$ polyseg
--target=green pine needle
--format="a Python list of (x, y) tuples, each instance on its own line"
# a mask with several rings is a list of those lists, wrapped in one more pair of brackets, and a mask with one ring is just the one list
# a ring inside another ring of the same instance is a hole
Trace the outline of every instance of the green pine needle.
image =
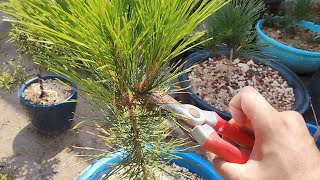
[(22, 55), (18, 56), (17, 61), (11, 60), (8, 61), (4, 67), (0, 68), (0, 89), (4, 89), (10, 92), (26, 80), (28, 76), (26, 72), (25, 68), (22, 61)]
[[(150, 171), (150, 167), (158, 163), (161, 154), (172, 152), (172, 147), (183, 144), (178, 140), (164, 141), (170, 131), (164, 122), (168, 119), (174, 121), (168, 114), (164, 112), (156, 105), (149, 105), (142, 96), (155, 91), (167, 91), (171, 85), (171, 81), (181, 75), (182, 72), (174, 71), (170, 64), (170, 60), (191, 48), (195, 45), (203, 33), (193, 36), (189, 36), (197, 26), (210, 15), (229, 2), (229, 0), (167, 0), (163, 1), (155, 0), (22, 0), (10, 0), (0, 5), (0, 10), (12, 16), (6, 20), (14, 24), (12, 40), (31, 53), (37, 64), (41, 65), (58, 74), (63, 75), (79, 85), (80, 91), (88, 96), (99, 105), (99, 109), (110, 113), (102, 117), (104, 122), (112, 125), (111, 129), (99, 129), (108, 133), (100, 135), (107, 143), (111, 143), (117, 148), (124, 148), (128, 153), (127, 157), (115, 168), (115, 172), (123, 167), (129, 167), (127, 174), (132, 179), (145, 179), (149, 176), (154, 177)], [(153, 148), (145, 149), (146, 144), (151, 144)]]
[(237, 49), (239, 47), (245, 48), (251, 45), (253, 41), (256, 36), (256, 32), (254, 28), (255, 24), (260, 17), (260, 13), (262, 13), (265, 9), (265, 5), (262, 1), (258, 0), (233, 0), (232, 2), (221, 9), (216, 13), (215, 13), (207, 19), (206, 24), (207, 29), (206, 38), (213, 38), (205, 44), (208, 48), (213, 49), (218, 45), (224, 44), (228, 47)]

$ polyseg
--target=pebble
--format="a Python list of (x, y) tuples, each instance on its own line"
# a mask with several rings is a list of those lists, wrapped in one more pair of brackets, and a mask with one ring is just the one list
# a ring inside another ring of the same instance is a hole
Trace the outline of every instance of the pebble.
[[(283, 78), (274, 70), (270, 67), (266, 68), (262, 65), (255, 64), (252, 60), (246, 61), (238, 59), (234, 60), (232, 65), (231, 80), (230, 78), (231, 85), (228, 84), (226, 73), (227, 65), (227, 59), (221, 59), (213, 58), (210, 64), (206, 67), (206, 71), (211, 73), (204, 73), (204, 69), (203, 65), (205, 62), (199, 64), (189, 73), (190, 85), (193, 91), (197, 93), (197, 95), (203, 98), (205, 102), (212, 105), (221, 110), (228, 112), (228, 104), (233, 96), (243, 87), (249, 85), (255, 87), (267, 100), (273, 106), (280, 111), (292, 110), (295, 100), (293, 90)], [(206, 76), (210, 76), (210, 78), (206, 78)]]
[(250, 68), (249, 65), (248, 65), (244, 63), (239, 63), (237, 64), (239, 68), (240, 67), (243, 72), (247, 72)]

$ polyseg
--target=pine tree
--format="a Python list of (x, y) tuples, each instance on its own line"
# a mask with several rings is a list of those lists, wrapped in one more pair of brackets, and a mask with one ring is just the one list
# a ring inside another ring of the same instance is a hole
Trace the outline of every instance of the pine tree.
[[(12, 17), (6, 20), (13, 23), (15, 27), (12, 38), (27, 37), (22, 44), (27, 51), (31, 44), (35, 44), (39, 51), (33, 51), (33, 57), (36, 63), (47, 68), (52, 71), (68, 78), (79, 85), (78, 91), (85, 94), (93, 99), (91, 103), (104, 112), (110, 112), (100, 118), (113, 127), (109, 129), (100, 128), (103, 138), (109, 143), (113, 144), (115, 148), (122, 148), (128, 153), (120, 163), (115, 166), (113, 173), (125, 168), (124, 174), (128, 175), (130, 179), (146, 179), (154, 177), (152, 171), (153, 167), (160, 168), (161, 155), (174, 151), (173, 147), (181, 144), (180, 140), (164, 140), (170, 132), (164, 120), (176, 120), (171, 114), (164, 111), (157, 105), (148, 103), (147, 95), (157, 92), (166, 92), (171, 86), (170, 82), (182, 73), (169, 66), (170, 60), (193, 46), (204, 33), (199, 33), (193, 36), (189, 36), (197, 26), (209, 16), (228, 2), (227, 0), (92, 0), (9, 0), (8, 3), (1, 4), (1, 10)], [(148, 143), (152, 148), (145, 148)], [(13, 39), (14, 42), (21, 39)], [(107, 153), (101, 155), (107, 156)]]

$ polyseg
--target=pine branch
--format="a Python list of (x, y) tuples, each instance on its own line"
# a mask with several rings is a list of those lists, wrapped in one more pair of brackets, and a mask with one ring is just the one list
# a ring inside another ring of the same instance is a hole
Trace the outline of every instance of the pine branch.
[[(81, 92), (85, 94), (98, 104), (103, 106), (102, 110), (111, 112), (101, 117), (104, 122), (113, 126), (109, 129), (104, 129), (107, 133), (99, 136), (109, 144), (113, 144), (114, 148), (122, 148), (128, 153), (121, 163), (117, 164), (111, 174), (127, 167), (126, 173), (130, 179), (146, 178), (150, 173), (150, 167), (157, 164), (162, 154), (166, 154), (174, 151), (173, 147), (183, 144), (180, 140), (165, 141), (170, 131), (165, 122), (169, 120), (175, 122), (175, 117), (159, 108), (160, 104), (150, 104), (141, 98), (154, 92), (166, 92), (171, 85), (171, 81), (183, 74), (170, 66), (170, 61), (195, 45), (203, 33), (199, 33), (193, 36), (189, 36), (198, 25), (210, 15), (229, 2), (229, 0), (184, 1), (176, 0), (167, 1), (151, 0), (53, 0), (10, 0), (6, 3), (0, 4), (0, 10), (11, 16), (8, 20), (15, 25), (12, 41), (20, 44), (22, 48), (32, 54), (36, 63), (44, 66), (51, 71), (64, 76), (77, 84), (81, 88)], [(153, 148), (145, 148), (148, 143)], [(174, 72), (168, 75), (169, 70)], [(98, 117), (93, 120), (96, 122)]]

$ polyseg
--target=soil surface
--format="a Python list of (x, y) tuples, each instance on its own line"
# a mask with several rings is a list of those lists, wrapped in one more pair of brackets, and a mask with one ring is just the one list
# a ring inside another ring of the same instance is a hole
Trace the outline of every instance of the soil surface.
[(41, 93), (40, 84), (39, 82), (35, 83), (32, 84), (25, 89), (22, 96), (23, 98), (33, 104), (39, 104), (46, 105), (58, 103), (63, 101), (67, 99), (68, 95), (69, 96), (72, 89), (71, 87), (57, 79), (45, 79), (47, 80), (43, 80), (43, 95), (41, 98)]
[(248, 61), (242, 61), (238, 59), (234, 60), (231, 67), (230, 81), (230, 85), (228, 81), (227, 68), (228, 70), (227, 61), (223, 56), (219, 58), (210, 59), (195, 66), (189, 75), (191, 89), (201, 98), (207, 103), (217, 108), (226, 112), (229, 112), (228, 105), (231, 99), (238, 93), (240, 89), (248, 85), (256, 88), (268, 101), (274, 107), (280, 111), (292, 110), (295, 100), (292, 88), (288, 86), (288, 84), (278, 73), (278, 72), (269, 67), (263, 65), (255, 64), (252, 60)]
[(297, 27), (293, 30), (296, 34), (290, 36), (290, 34), (278, 29), (274, 28), (266, 27), (262, 27), (262, 31), (270, 37), (282, 43), (292, 47), (304, 50), (316, 52), (320, 52), (320, 35), (315, 32), (305, 28)]

